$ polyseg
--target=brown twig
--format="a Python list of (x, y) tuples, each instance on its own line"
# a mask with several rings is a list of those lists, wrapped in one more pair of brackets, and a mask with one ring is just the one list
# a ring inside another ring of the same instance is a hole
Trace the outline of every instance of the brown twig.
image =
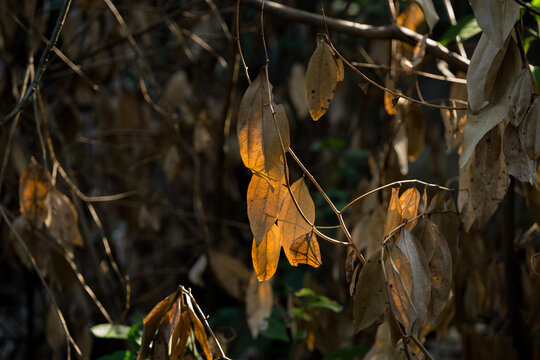
[(515, 0), (516, 2), (525, 8), (529, 11), (537, 15), (540, 15), (540, 10), (535, 8), (528, 3), (525, 2), (521, 0)]

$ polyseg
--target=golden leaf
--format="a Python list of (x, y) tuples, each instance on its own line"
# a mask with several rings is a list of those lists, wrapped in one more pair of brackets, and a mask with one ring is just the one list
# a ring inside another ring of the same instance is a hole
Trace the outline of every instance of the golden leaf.
[(306, 264), (316, 268), (321, 265), (321, 256), (318, 242), (316, 236), (312, 231), (308, 233), (303, 235), (296, 239), (291, 243), (290, 250), (293, 260), (295, 264)]
[[(312, 227), (306, 221), (298, 210), (288, 190), (283, 201), (281, 211), (278, 217), (277, 223), (280, 233), (280, 240), (284, 251), (290, 264), (295, 266), (294, 254), (291, 251), (291, 245), (294, 240), (311, 231)], [(315, 206), (303, 178), (299, 178), (296, 182), (292, 184), (290, 190), (293, 194), (302, 212), (313, 225), (315, 218)]]
[(254, 174), (248, 187), (247, 196), (247, 209), (250, 226), (257, 246), (261, 243), (277, 219), (280, 209), (283, 193), (288, 190), (281, 185), (283, 181), (274, 181), (266, 179)]
[(188, 306), (187, 310), (190, 319), (193, 326), (193, 330), (196, 338), (204, 353), (207, 360), (212, 360), (212, 356), (209, 347), (208, 339), (203, 325), (199, 318), (196, 315), (192, 309)]
[(393, 188), (387, 214), (386, 221), (384, 228), (384, 236), (390, 235), (388, 234), (402, 223), (403, 219), (401, 206), (399, 198), (399, 188)]
[(341, 59), (335, 57), (333, 52), (329, 45), (323, 40), (319, 40), (317, 47), (309, 62), (306, 75), (306, 97), (311, 117), (316, 121), (325, 114), (334, 96), (335, 90), (338, 82), (343, 80), (344, 74), (344, 69)]
[(252, 259), (254, 268), (257, 274), (257, 277), (259, 281), (269, 280), (274, 274), (277, 268), (280, 254), (281, 244), (279, 238), (280, 234), (277, 225), (274, 224), (261, 242), (257, 246), (256, 240), (253, 238), (252, 253)]
[(38, 228), (42, 226), (48, 214), (49, 208), (49, 202), (51, 186), (50, 180), (48, 175), (44, 168), (33, 158), (27, 169), (23, 172), (19, 180), (19, 196), (20, 210), (25, 219)]
[[(400, 196), (399, 200), (400, 206), (402, 213), (402, 219), (408, 221), (412, 219), (418, 215), (418, 211), (419, 203), (421, 198), (420, 194), (417, 189), (413, 187), (408, 189)], [(411, 230), (417, 222), (416, 220), (406, 224), (405, 227), (407, 230)]]

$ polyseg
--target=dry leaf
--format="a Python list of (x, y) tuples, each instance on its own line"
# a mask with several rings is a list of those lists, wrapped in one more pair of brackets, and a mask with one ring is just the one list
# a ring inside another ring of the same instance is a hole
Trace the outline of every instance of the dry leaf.
[[(521, 65), (521, 59), (516, 45), (514, 41), (510, 41), (503, 63), (500, 68), (500, 71), (496, 70), (494, 75), (487, 74), (484, 76), (491, 76), (497, 82), (492, 86), (494, 92), (493, 97), (489, 104), (476, 113), (471, 102), (471, 97), (478, 95), (478, 91), (483, 91), (483, 89), (472, 90), (469, 85), (475, 81), (468, 78), (469, 103), (470, 109), (467, 115), (467, 120), (465, 125), (463, 150), (460, 162), (462, 168), (467, 163), (478, 143), (486, 133), (506, 118), (511, 108), (509, 101), (510, 85), (519, 73)], [(471, 67), (469, 67), (468, 77), (471, 75)], [(475, 53), (480, 50), (478, 47)], [(479, 81), (479, 79), (474, 80)]]
[(68, 197), (56, 189), (53, 188), (50, 194), (50, 210), (49, 215), (45, 222), (46, 225), (62, 247), (71, 252), (73, 246), (82, 246), (83, 244), (81, 235), (79, 231), (78, 222), (78, 216), (75, 208)]
[[(51, 261), (51, 255), (46, 242), (36, 236), (29, 222), (21, 215), (13, 221), (13, 225), (17, 233), (24, 242), (35, 261), (39, 270), (44, 276), (48, 274)], [(14, 234), (10, 232), (10, 238), (15, 252), (26, 268), (31, 270), (33, 269), (31, 260), (27, 253), (16, 238)]]
[(536, 97), (528, 112), (525, 119), (520, 127), (520, 137), (521, 141), (525, 148), (529, 157), (534, 160), (538, 160), (540, 157), (540, 97)]
[(188, 307), (187, 310), (190, 319), (193, 326), (193, 330), (196, 338), (204, 353), (207, 360), (212, 360), (212, 356), (209, 348), (208, 339), (204, 327), (202, 323), (191, 308), (192, 307)]
[(533, 98), (533, 91), (530, 71), (528, 67), (526, 67), (518, 74), (511, 85), (511, 88), (508, 96), (508, 100), (510, 107), (509, 117), (512, 124), (516, 127), (520, 125), (525, 116)]
[(426, 21), (427, 22), (430, 29), (430, 32), (432, 32), (434, 27), (438, 21), (439, 19), (432, 0), (415, 0), (421, 7), (425, 17)]
[(338, 82), (343, 80), (344, 72), (343, 65), (341, 59), (335, 57), (332, 50), (325, 40), (318, 40), (317, 48), (310, 59), (306, 73), (305, 90), (307, 101), (311, 116), (315, 121), (325, 114), (334, 96), (335, 90)]
[(425, 17), (422, 9), (417, 2), (410, 2), (406, 9), (398, 16), (397, 20), (397, 24), (405, 27), (411, 30), (416, 31), (421, 24), (425, 21)]
[(247, 193), (247, 211), (250, 225), (257, 247), (261, 243), (275, 222), (278, 216), (280, 210), (283, 194), (287, 189), (282, 186), (282, 179), (275, 181), (263, 178), (254, 173), (250, 182)]
[(295, 264), (306, 264), (316, 268), (321, 265), (321, 256), (318, 242), (316, 236), (312, 231), (294, 240), (291, 244), (290, 249), (290, 253), (292, 257)]
[[(396, 153), (399, 165), (399, 168), (401, 175), (408, 175), (408, 142), (407, 129), (404, 123), (400, 121), (396, 121), (398, 128), (395, 135), (392, 145)], [(398, 111), (396, 117), (401, 118), (401, 111)]]
[(387, 216), (384, 228), (384, 236), (388, 236), (392, 230), (393, 230), (403, 222), (402, 212), (403, 213), (400, 202), (399, 197), (399, 188), (393, 188), (392, 191), (391, 197), (388, 208)]
[(20, 210), (25, 219), (37, 228), (41, 228), (47, 217), (50, 206), (49, 202), (50, 196), (51, 185), (49, 177), (44, 168), (33, 158), (31, 162), (26, 170), (24, 171), (19, 180), (19, 198)]
[(252, 252), (252, 259), (254, 268), (257, 274), (257, 277), (259, 281), (269, 280), (274, 274), (277, 268), (280, 254), (281, 245), (279, 237), (280, 233), (278, 227), (274, 224), (258, 246), (255, 239), (253, 239)]
[(289, 97), (294, 108), (296, 112), (298, 119), (304, 119), (308, 114), (308, 107), (305, 90), (306, 74), (305, 69), (301, 63), (296, 63), (291, 67), (291, 71), (288, 82), (288, 87)]
[[(306, 222), (297, 208), (289, 192), (287, 190), (277, 222), (280, 233), (280, 240), (288, 260), (291, 265), (296, 266), (295, 256), (291, 251), (291, 246), (294, 240), (311, 231), (312, 227)], [(315, 219), (315, 206), (303, 178), (301, 178), (292, 184), (290, 190), (293, 194), (302, 212), (313, 225)]]
[(191, 330), (191, 321), (187, 306), (183, 305), (181, 309), (179, 325), (174, 330), (172, 339), (171, 354), (171, 359), (176, 359), (181, 358), (185, 354)]
[(426, 129), (424, 116), (424, 112), (421, 107), (415, 104), (409, 104), (405, 113), (405, 121), (407, 125), (408, 147), (408, 160), (413, 162), (417, 160), (420, 155), (423, 151), (426, 133)]
[(257, 281), (257, 277), (253, 275), (249, 283), (246, 295), (246, 311), (248, 324), (253, 338), (257, 338), (259, 331), (267, 329), (268, 324), (266, 319), (271, 316), (273, 301), (273, 294), (270, 282), (266, 281), (261, 282)]
[(503, 44), (509, 35), (518, 18), (519, 12), (519, 4), (512, 0), (471, 0), (471, 5), (479, 26), (491, 43), (500, 49), (503, 47)]
[(519, 128), (514, 126), (510, 122), (507, 126), (504, 132), (503, 139), (503, 151), (508, 174), (513, 176), (520, 181), (524, 183), (527, 182), (533, 187), (538, 181), (537, 176), (536, 162), (528, 157), (524, 147), (521, 142), (519, 134)]
[(284, 174), (281, 141), (283, 141), (284, 150), (287, 150), (290, 144), (289, 131), (289, 125), (283, 105), (274, 106), (276, 121), (270, 109), (269, 102), (269, 91), (265, 72), (262, 71), (248, 88), (242, 99), (239, 111), (237, 132), (241, 156), (245, 166), (253, 171), (273, 180), (280, 180)]
[[(418, 209), (421, 197), (417, 189), (413, 187), (408, 189), (400, 196), (399, 200), (400, 206), (402, 213), (402, 220), (409, 221), (418, 215)], [(415, 221), (410, 222), (405, 225), (405, 229), (410, 230), (415, 226), (417, 220), (413, 220)]]
[(240, 300), (244, 298), (246, 287), (250, 278), (251, 272), (241, 261), (227, 254), (214, 250), (209, 250), (209, 259), (211, 267), (215, 275), (221, 286), (225, 289), (228, 294)]
[(381, 247), (368, 258), (366, 263), (360, 272), (354, 295), (353, 321), (356, 332), (360, 331), (374, 323), (380, 323), (384, 320), (387, 303), (384, 280), (381, 263)]
[[(384, 97), (384, 103), (385, 109), (388, 115), (392, 116), (396, 114), (397, 108), (396, 110), (396, 105), (399, 98), (391, 93), (386, 91), (385, 90)], [(388, 87), (389, 83), (387, 82), (386, 86)]]
[(384, 237), (384, 230), (385, 224), (387, 217), (387, 213), (382, 205), (378, 205), (375, 209), (371, 216), (366, 230), (367, 242), (368, 243), (367, 248), (366, 256), (369, 257), (376, 249), (380, 247)]

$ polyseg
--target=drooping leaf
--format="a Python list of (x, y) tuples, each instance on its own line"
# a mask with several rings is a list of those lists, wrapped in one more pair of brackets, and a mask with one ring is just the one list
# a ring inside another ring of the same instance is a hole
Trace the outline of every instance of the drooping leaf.
[(270, 282), (266, 281), (257, 281), (257, 276), (252, 276), (246, 294), (246, 311), (248, 324), (253, 338), (257, 338), (260, 331), (267, 328), (268, 324), (266, 319), (270, 317), (272, 311), (273, 301), (273, 294)]
[(411, 265), (412, 275), (412, 289), (411, 298), (417, 315), (417, 319), (413, 324), (413, 331), (417, 334), (428, 312), (428, 305), (430, 301), (431, 293), (430, 269), (423, 248), (413, 234), (405, 229), (401, 232), (396, 245), (408, 259)]
[(257, 274), (257, 277), (259, 281), (269, 280), (274, 274), (277, 268), (281, 249), (281, 243), (279, 238), (280, 234), (278, 227), (274, 224), (270, 230), (266, 235), (260, 244), (257, 245), (255, 239), (253, 240), (252, 251), (252, 259), (254, 268)]
[(439, 17), (436, 11), (432, 0), (415, 0), (421, 7), (425, 17), (426, 21), (427, 22), (431, 32), (438, 21)]
[(333, 51), (325, 40), (318, 40), (317, 47), (309, 62), (306, 75), (306, 97), (311, 116), (315, 121), (325, 114), (334, 96), (334, 93), (338, 82), (343, 80), (344, 72), (343, 65), (341, 59), (335, 57)]
[(261, 243), (277, 219), (280, 209), (282, 198), (282, 192), (287, 191), (282, 185), (282, 179), (275, 181), (264, 178), (254, 173), (248, 187), (247, 196), (247, 209), (250, 226), (257, 246)]
[(66, 249), (69, 250), (73, 248), (73, 246), (82, 246), (83, 244), (81, 235), (79, 231), (78, 222), (78, 214), (70, 199), (65, 195), (56, 189), (52, 189), (50, 192), (50, 208), (49, 215), (46, 220), (45, 224), (56, 238), (59, 244)]
[[(468, 78), (469, 102), (470, 109), (467, 115), (467, 120), (465, 125), (463, 150), (460, 162), (462, 168), (465, 165), (473, 153), (476, 146), (485, 134), (507, 117), (512, 108), (509, 102), (509, 93), (511, 89), (509, 85), (515, 80), (519, 73), (521, 65), (521, 59), (515, 42), (512, 39), (509, 43), (502, 66), (496, 68), (495, 73), (491, 75), (488, 73), (482, 76), (491, 76), (494, 82), (487, 88), (493, 89), (493, 95), (490, 101), (486, 106), (475, 112), (471, 101), (471, 89), (469, 85), (482, 79), (471, 79), (469, 76), (473, 70), (469, 66)], [(484, 89), (475, 89), (477, 96), (479, 90), (481, 95)], [(488, 52), (484, 54), (480, 53), (478, 56), (489, 56)], [(480, 50), (478, 47), (475, 53)], [(482, 42), (482, 38), (479, 45), (479, 47)], [(471, 59), (471, 67), (473, 62)]]
[(193, 330), (196, 338), (204, 353), (207, 360), (212, 360), (212, 356), (209, 347), (208, 338), (206, 334), (205, 329), (201, 321), (190, 307), (188, 307), (187, 310), (190, 319), (193, 326)]
[(510, 90), (508, 96), (508, 102), (510, 106), (509, 117), (512, 125), (519, 126), (527, 113), (533, 97), (533, 91), (531, 79), (531, 74), (529, 68), (524, 68), (515, 78), (513, 82), (510, 86)]
[(216, 250), (209, 250), (209, 261), (212, 269), (219, 283), (228, 294), (240, 300), (244, 298), (248, 282), (252, 272), (246, 267), (242, 261), (227, 254)]
[(179, 325), (175, 328), (173, 334), (172, 338), (171, 351), (171, 359), (175, 359), (180, 358), (185, 354), (187, 346), (191, 331), (191, 321), (187, 306), (183, 305), (181, 308)]
[(285, 111), (282, 105), (275, 105), (275, 120), (269, 105), (269, 90), (265, 72), (261, 71), (257, 77), (247, 89), (240, 106), (238, 118), (237, 132), (241, 156), (245, 166), (253, 171), (273, 180), (279, 180), (284, 175), (281, 140), (286, 151), (290, 143), (288, 122)]
[(385, 290), (385, 286), (381, 263), (381, 248), (378, 248), (369, 258), (360, 272), (354, 295), (353, 321), (356, 332), (360, 331), (374, 323), (381, 323), (384, 319), (387, 306), (387, 302)]
[(393, 188), (392, 191), (391, 197), (388, 208), (387, 216), (384, 228), (384, 236), (389, 236), (390, 231), (394, 230), (397, 226), (401, 224), (403, 220), (402, 214), (402, 210), (399, 198), (399, 188)]
[(290, 248), (290, 253), (292, 257), (295, 264), (306, 264), (316, 268), (321, 265), (321, 256), (318, 241), (315, 234), (312, 231), (299, 237), (292, 242)]
[(305, 91), (305, 83), (306, 71), (303, 65), (299, 63), (295, 63), (291, 68), (291, 72), (289, 76), (288, 83), (288, 89), (289, 97), (294, 108), (296, 112), (298, 119), (303, 119), (307, 116), (309, 111), (306, 98)]
[(532, 160), (538, 160), (540, 157), (540, 97), (536, 97), (528, 112), (525, 119), (520, 127), (520, 139), (525, 148), (528, 155)]
[[(418, 215), (418, 209), (421, 197), (417, 189), (413, 187), (408, 189), (401, 195), (399, 199), (400, 207), (402, 211), (402, 220), (408, 221), (412, 219)], [(413, 228), (417, 222), (416, 220), (406, 224), (405, 228), (409, 230)]]
[[(305, 220), (297, 208), (288, 190), (287, 190), (277, 222), (280, 233), (280, 240), (288, 260), (291, 265), (296, 266), (295, 256), (291, 251), (291, 246), (294, 240), (306, 234), (312, 230), (311, 226)], [(292, 184), (290, 190), (293, 194), (297, 202), (299, 207), (308, 220), (313, 224), (315, 217), (315, 206), (303, 178), (301, 178)]]
[[(392, 145), (395, 151), (397, 158), (401, 175), (408, 175), (408, 142), (407, 129), (404, 123), (400, 121), (396, 121), (397, 128), (395, 131), (395, 136)], [(396, 117), (401, 118), (402, 114), (401, 110), (397, 113)]]
[(48, 175), (44, 168), (33, 158), (31, 162), (26, 170), (22, 174), (19, 180), (19, 198), (20, 210), (25, 219), (38, 228), (41, 228), (46, 219), (49, 209), (51, 183)]
[(538, 182), (537, 175), (536, 162), (529, 158), (522, 143), (521, 142), (519, 134), (519, 128), (514, 126), (510, 122), (505, 129), (503, 139), (503, 150), (506, 166), (508, 170), (508, 174), (513, 176), (520, 181), (524, 183), (528, 182), (532, 186)]
[(519, 4), (512, 0), (471, 0), (471, 7), (472, 7), (479, 26), (483, 29), (484, 33), (493, 44), (500, 49), (503, 47), (503, 44), (509, 35), (519, 15)]

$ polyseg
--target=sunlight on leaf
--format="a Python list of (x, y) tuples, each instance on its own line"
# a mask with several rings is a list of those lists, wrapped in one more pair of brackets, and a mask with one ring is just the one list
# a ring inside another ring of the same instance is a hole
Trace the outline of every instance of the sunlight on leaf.
[(313, 232), (311, 232), (297, 238), (291, 243), (290, 250), (291, 255), (295, 264), (306, 264), (316, 268), (321, 265), (321, 256), (318, 242), (316, 236)]
[(19, 198), (20, 210), (25, 219), (26, 219), (39, 229), (45, 221), (48, 214), (50, 204), (49, 204), (51, 185), (48, 174), (42, 166), (33, 158), (30, 164), (22, 174), (19, 181)]
[(279, 238), (280, 234), (278, 227), (274, 224), (270, 230), (266, 235), (260, 244), (257, 245), (256, 240), (253, 238), (252, 253), (252, 259), (254, 268), (257, 274), (257, 277), (259, 281), (269, 280), (274, 274), (278, 265), (281, 247), (281, 243)]

